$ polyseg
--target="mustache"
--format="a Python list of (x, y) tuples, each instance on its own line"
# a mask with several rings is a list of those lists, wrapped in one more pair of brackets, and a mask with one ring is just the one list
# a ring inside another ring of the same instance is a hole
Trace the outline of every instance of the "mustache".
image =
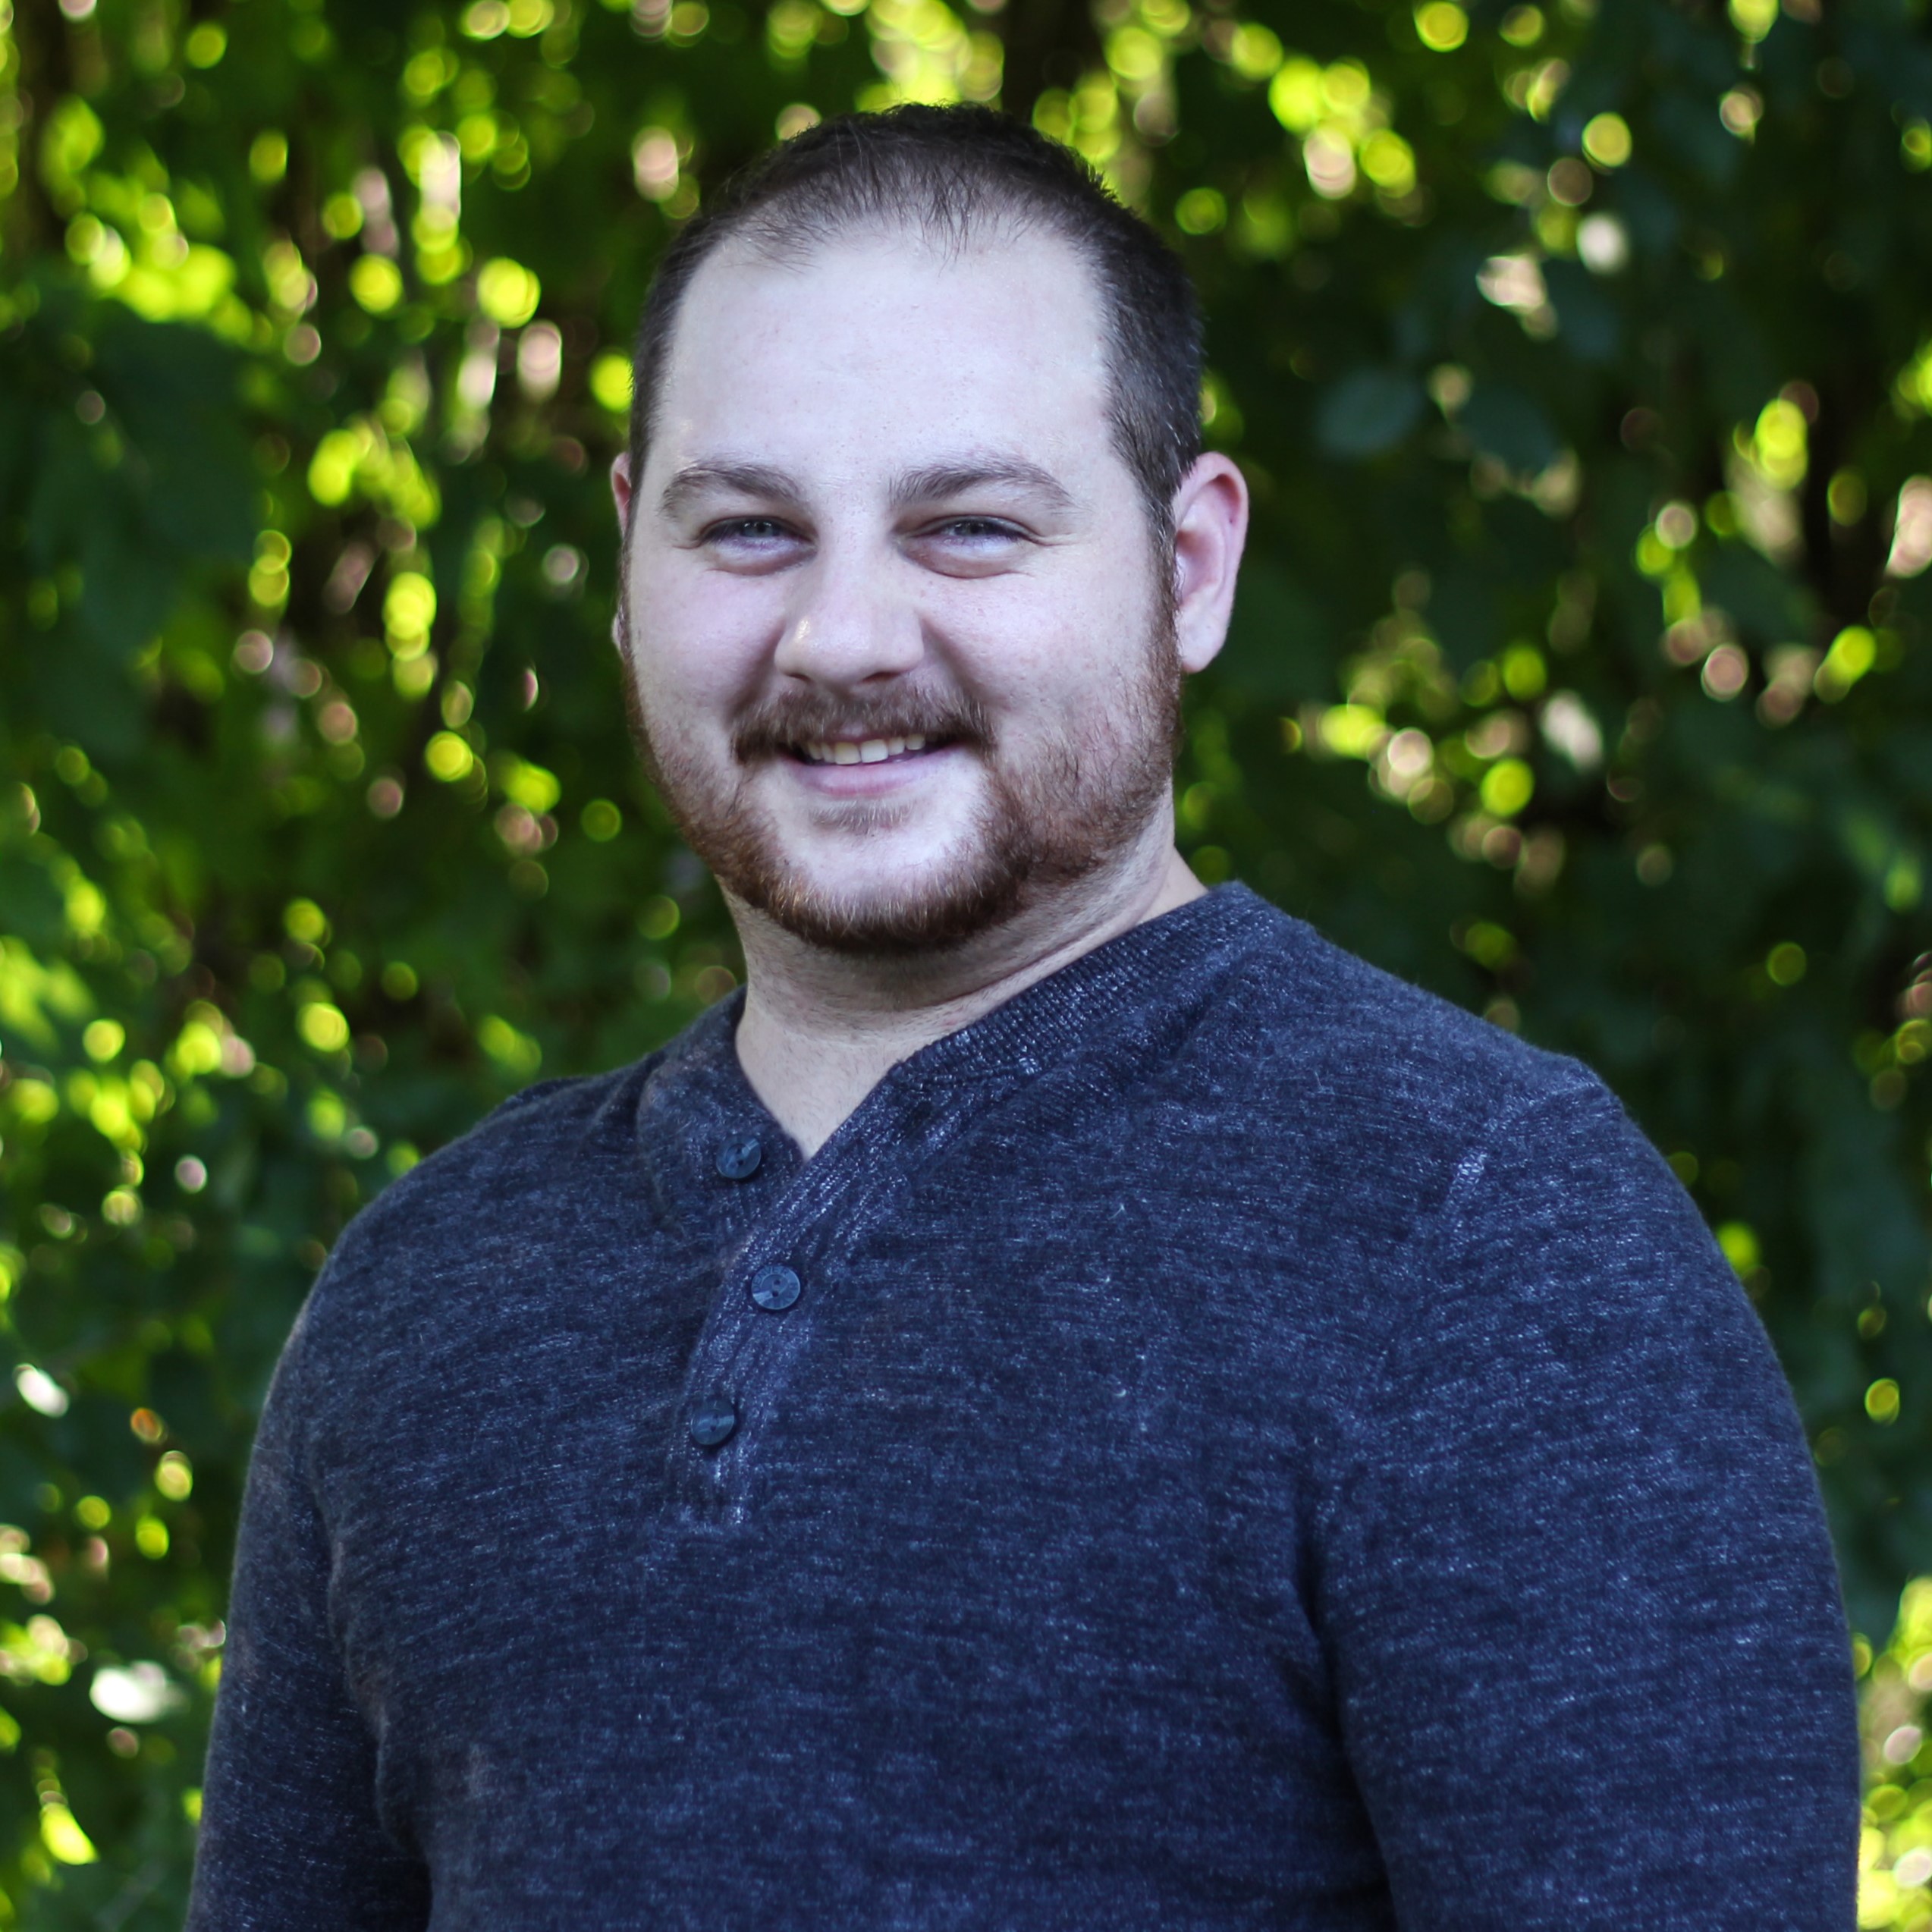
[(867, 698), (810, 690), (775, 694), (745, 712), (734, 727), (731, 742), (734, 754), (743, 763), (787, 756), (808, 741), (922, 737), (931, 742), (960, 743), (985, 751), (993, 748), (995, 734), (991, 718), (982, 705), (969, 696), (903, 691)]

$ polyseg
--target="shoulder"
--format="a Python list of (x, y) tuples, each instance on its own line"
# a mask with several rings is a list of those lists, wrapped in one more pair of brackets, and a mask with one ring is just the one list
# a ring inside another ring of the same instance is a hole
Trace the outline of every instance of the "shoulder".
[(1286, 915), (1269, 913), (1224, 986), (1202, 1063), (1227, 1068), (1250, 1158), (1309, 1174), (1296, 1240), (1338, 1237), (1338, 1252), (1360, 1258), (1353, 1293), (1338, 1299), (1334, 1322), (1360, 1349), (1350, 1387), (1365, 1433), (1424, 1459), (1463, 1437), (1544, 1443), (1643, 1426), (1661, 1438), (1688, 1418), (1756, 1452), (1786, 1455), (1797, 1437), (1790, 1400), (1760, 1321), (1689, 1195), (1607, 1085), (1582, 1062), (1541, 1050), (1352, 956)]
[[(1601, 1078), (1580, 1060), (1541, 1049), (1340, 949), (1287, 914), (1271, 913), (1264, 941), (1248, 956), (1226, 991), (1220, 1048), (1242, 1067), (1255, 1120), (1327, 1165), (1341, 1190), (1352, 1186), (1409, 1227), (1419, 1286), (1440, 1293), (1422, 1250), (1515, 1257), (1518, 1282), (1533, 1278), (1532, 1257), (1563, 1242), (1597, 1257), (1599, 1274), (1628, 1260), (1635, 1280), (1694, 1274), (1743, 1308), (1735, 1279), (1677, 1179)], [(1478, 1293), (1493, 1295), (1506, 1269), (1477, 1265)]]
[(1597, 1076), (1579, 1060), (1537, 1048), (1485, 1020), (1346, 951), (1293, 916), (1254, 900), (1249, 940), (1225, 981), (1202, 1043), (1216, 1058), (1239, 1067), (1258, 1125), (1271, 1114), (1298, 1139), (1329, 1131), (1352, 1141), (1459, 1159), (1516, 1117), (1539, 1108), (1572, 1104), (1622, 1113)]
[[(1227, 1250), (1266, 1261), (1255, 1273), (1269, 1318), (1338, 1349), (1337, 1383), (1365, 1390), (1392, 1339), (1430, 1332), (1453, 1302), (1472, 1318), (1503, 1320), (1515, 1294), (1591, 1296), (1604, 1281), (1602, 1255), (1579, 1251), (1568, 1272), (1544, 1265), (1564, 1217), (1626, 1230), (1630, 1245), (1690, 1257), (1699, 1279), (1736, 1297), (1736, 1287), (1685, 1192), (1597, 1076), (1576, 1060), (1544, 1051), (1334, 946), (1305, 924), (1242, 894), (1239, 935), (1142, 1121), (1151, 1167), (1166, 1174), (1176, 1215)], [(1507, 1255), (1508, 1274), (1484, 1262)]]
[(655, 1063), (655, 1058), (611, 1073), (542, 1081), (502, 1102), (473, 1128), (433, 1154), (391, 1186), (353, 1224), (363, 1240), (395, 1231), (401, 1227), (438, 1220), (453, 1211), (470, 1214), (485, 1202), (497, 1208), (530, 1191), (546, 1192), (575, 1184), (583, 1163), (607, 1153), (612, 1141), (627, 1142), (630, 1126), (627, 1106)]
[(384, 1327), (410, 1327), (431, 1318), (437, 1305), (457, 1303), (523, 1273), (532, 1244), (540, 1239), (565, 1246), (602, 1216), (634, 1208), (636, 1098), (658, 1056), (608, 1074), (545, 1081), (510, 1097), (472, 1129), (391, 1183), (344, 1231), (310, 1294), (297, 1331), (309, 1349), (359, 1349)]
[(1218, 1054), (1240, 1067), (1254, 1132), (1321, 1172), (1323, 1210), (1349, 1229), (1386, 1229), (1400, 1258), (1377, 1273), (1384, 1290), (1363, 1307), (1363, 1330), (1400, 1380), (1465, 1390), (1481, 1383), (1547, 1375), (1557, 1361), (1593, 1361), (1607, 1387), (1616, 1372), (1677, 1387), (1739, 1374), (1755, 1383), (1762, 1415), (1783, 1429), (1789, 1407), (1758, 1321), (1695, 1204), (1607, 1085), (1581, 1061), (1541, 1050), (1349, 954), (1286, 915), (1276, 914), (1227, 988)]

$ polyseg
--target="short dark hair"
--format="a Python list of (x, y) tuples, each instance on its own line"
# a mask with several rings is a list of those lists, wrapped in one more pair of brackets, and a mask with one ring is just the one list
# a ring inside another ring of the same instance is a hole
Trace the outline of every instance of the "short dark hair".
[(878, 114), (846, 115), (823, 122), (782, 143), (730, 179), (709, 207), (683, 228), (659, 262), (636, 335), (630, 445), (633, 474), (641, 474), (666, 359), (681, 300), (699, 267), (717, 249), (737, 239), (776, 259), (795, 258), (854, 228), (906, 225), (958, 247), (984, 225), (1035, 228), (1067, 240), (1093, 274), (1104, 316), (1114, 445), (1136, 479), (1158, 539), (1172, 541), (1172, 498), (1200, 451), (1201, 326), (1195, 293), (1183, 264), (1149, 225), (1116, 199), (1082, 159), (1023, 123), (985, 107), (906, 105)]

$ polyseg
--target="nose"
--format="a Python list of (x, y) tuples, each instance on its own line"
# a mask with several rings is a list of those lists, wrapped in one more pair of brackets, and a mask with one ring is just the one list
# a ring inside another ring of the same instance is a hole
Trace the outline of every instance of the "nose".
[(918, 667), (925, 654), (923, 628), (917, 611), (894, 580), (891, 561), (861, 553), (837, 554), (828, 546), (800, 576), (799, 595), (772, 661), (780, 673), (809, 682), (846, 690), (903, 675)]

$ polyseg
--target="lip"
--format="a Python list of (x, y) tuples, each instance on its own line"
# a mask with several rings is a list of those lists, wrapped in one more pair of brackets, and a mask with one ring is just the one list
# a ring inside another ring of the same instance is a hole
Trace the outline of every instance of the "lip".
[(943, 744), (872, 764), (819, 764), (793, 757), (781, 758), (771, 762), (810, 796), (830, 800), (873, 799), (904, 791), (924, 783), (968, 754), (959, 744)]

